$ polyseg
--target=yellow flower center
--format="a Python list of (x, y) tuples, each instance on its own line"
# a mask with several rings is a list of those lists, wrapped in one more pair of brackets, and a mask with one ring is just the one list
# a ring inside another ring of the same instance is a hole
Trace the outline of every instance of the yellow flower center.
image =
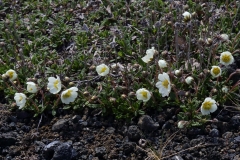
[(147, 92), (146, 91), (142, 91), (141, 93), (143, 97), (147, 99)]
[(218, 75), (220, 73), (220, 69), (218, 67), (214, 67), (213, 70), (212, 70), (215, 75)]
[(13, 71), (9, 71), (8, 74), (9, 77), (12, 78), (14, 73)]
[(63, 98), (68, 98), (72, 95), (71, 90), (68, 90), (67, 92), (63, 94)]
[(162, 84), (167, 90), (168, 88), (169, 82), (166, 78), (163, 82), (162, 80)]
[(222, 61), (226, 63), (230, 62), (231, 58), (231, 56), (226, 54), (225, 53), (222, 57)]
[(23, 98), (21, 95), (19, 98), (19, 102), (21, 102)]
[(101, 73), (105, 72), (107, 69), (108, 68), (104, 66), (101, 70)]
[(210, 110), (212, 106), (213, 103), (209, 101), (207, 101), (203, 103), (203, 108), (206, 110)]
[(59, 82), (57, 79), (54, 83), (54, 86), (57, 90), (58, 88), (58, 86), (56, 86), (60, 83)]

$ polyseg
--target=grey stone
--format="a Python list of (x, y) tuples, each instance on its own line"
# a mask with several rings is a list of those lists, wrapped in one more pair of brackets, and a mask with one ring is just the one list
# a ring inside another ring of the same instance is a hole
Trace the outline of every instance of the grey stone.
[(106, 133), (109, 134), (113, 134), (115, 132), (115, 128), (111, 127), (109, 127), (106, 129)]
[(182, 160), (184, 159), (180, 156), (176, 155), (175, 156), (170, 159), (172, 160)]
[(57, 121), (52, 127), (52, 131), (58, 131), (62, 129), (67, 122), (67, 120), (63, 119), (61, 119)]
[(233, 134), (232, 132), (225, 132), (222, 136), (222, 138), (227, 139), (231, 138)]
[(240, 136), (238, 136), (234, 138), (234, 141), (238, 143), (240, 143)]

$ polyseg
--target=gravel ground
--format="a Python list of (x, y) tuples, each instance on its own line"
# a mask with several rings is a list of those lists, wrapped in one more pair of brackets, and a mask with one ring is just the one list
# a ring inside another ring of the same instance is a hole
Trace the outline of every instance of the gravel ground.
[(32, 118), (33, 114), (23, 111), (9, 112), (5, 105), (1, 105), (0, 110), (1, 115), (0, 128), (0, 159), (17, 160), (25, 159), (38, 160), (112, 160), (145, 160), (155, 159), (184, 160), (208, 160), (212, 159), (229, 160), (236, 160), (240, 159), (240, 146), (239, 148), (240, 138), (239, 130), (240, 122), (240, 115), (226, 111), (222, 111), (216, 114), (215, 121), (200, 127), (179, 130), (177, 127), (177, 118), (174, 116), (175, 108), (171, 107), (156, 113), (134, 118), (131, 122), (126, 122), (122, 120), (115, 120), (114, 117), (103, 117), (96, 114), (96, 110), (91, 110), (85, 109), (84, 113), (70, 113), (60, 109), (57, 117), (45, 114), (40, 117)]

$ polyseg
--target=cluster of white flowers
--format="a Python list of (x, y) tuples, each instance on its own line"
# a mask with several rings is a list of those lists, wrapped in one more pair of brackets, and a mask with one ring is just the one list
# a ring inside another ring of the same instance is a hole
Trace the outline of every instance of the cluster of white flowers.
[[(158, 75), (158, 80), (160, 80), (156, 83), (156, 87), (159, 89), (159, 93), (163, 96), (162, 97), (170, 96), (169, 95), (171, 91), (171, 83), (169, 75), (167, 73), (163, 72), (163, 73)], [(217, 109), (216, 101), (209, 97), (204, 100), (201, 106), (201, 114), (206, 115), (216, 111)], [(142, 88), (138, 90), (137, 89), (136, 95), (137, 99), (146, 102), (151, 98), (151, 94), (147, 89), (143, 88)], [(224, 65), (229, 65), (233, 63), (234, 59), (231, 53), (229, 52), (223, 52), (220, 57), (220, 63)], [(141, 59), (146, 63), (150, 62), (153, 58), (155, 52), (156, 52), (154, 48), (146, 50), (146, 55)], [(213, 77), (215, 78), (221, 76), (222, 72), (221, 68), (218, 66), (212, 66), (212, 68), (210, 72)], [(158, 61), (158, 64), (161, 69), (165, 68), (169, 65), (168, 64), (165, 60), (162, 59)], [(185, 83), (189, 85), (190, 85), (194, 82), (194, 78), (191, 76), (187, 76), (185, 79)], [(185, 19), (189, 19), (190, 21), (191, 15), (191, 14), (187, 12), (186, 11), (183, 15)], [(175, 70), (174, 74), (177, 76), (181, 76), (182, 71), (180, 70)], [(223, 92), (227, 92), (228, 91), (227, 87), (223, 88)], [(227, 39), (228, 37), (225, 35), (222, 36)]]
[[(169, 75), (164, 72), (158, 75), (158, 81), (155, 86), (159, 89), (159, 93), (164, 97), (169, 96), (171, 89), (171, 83)], [(67, 104), (74, 102), (78, 95), (78, 87), (72, 87), (63, 91), (60, 96), (62, 103)], [(206, 115), (216, 111), (217, 109), (216, 101), (208, 96), (204, 101), (201, 106), (201, 114)], [(59, 76), (55, 77), (49, 77), (47, 87), (50, 93), (54, 94), (58, 94), (62, 88), (62, 84)], [(142, 100), (144, 102), (148, 102), (151, 97), (151, 92), (144, 88), (136, 90), (136, 96), (138, 100)], [(234, 62), (234, 58), (230, 52), (227, 51), (220, 54), (220, 63), (226, 66), (231, 64)], [(14, 99), (21, 110), (25, 105), (27, 101), (27, 96), (23, 93), (15, 93)], [(96, 71), (99, 76), (106, 76), (109, 74), (110, 70), (108, 66), (104, 64), (101, 64), (96, 67)], [(147, 50), (145, 55), (142, 59), (143, 62), (148, 63), (153, 59), (154, 55), (157, 51), (153, 47)], [(33, 82), (27, 82), (27, 91), (30, 93), (38, 93), (38, 85)], [(221, 76), (222, 72), (221, 68), (218, 66), (212, 66), (210, 73), (215, 78)], [(8, 77), (11, 82), (17, 79), (17, 74), (14, 70), (10, 69), (2, 76)], [(165, 60), (161, 59), (158, 62), (160, 69), (168, 68), (168, 64)], [(189, 85), (193, 84), (194, 78), (191, 76), (187, 76), (185, 79), (185, 83)], [(185, 22), (191, 19), (191, 14), (188, 12), (184, 12), (183, 14)], [(175, 70), (174, 74), (177, 76), (182, 76), (182, 70)], [(228, 35), (222, 33), (221, 37), (228, 42)], [(228, 92), (228, 88), (226, 86), (221, 89), (224, 93)], [(183, 127), (180, 122), (180, 128)]]
[[(61, 95), (61, 99), (62, 103), (67, 104), (71, 103), (69, 102), (74, 102), (78, 95), (77, 90), (78, 92), (78, 88), (76, 87), (72, 87), (64, 91), (62, 91)], [(53, 77), (49, 77), (47, 87), (50, 93), (55, 94), (59, 93), (60, 92), (62, 88), (62, 84), (59, 76), (55, 76), (58, 78)], [(14, 99), (15, 99), (17, 106), (19, 106), (19, 109), (22, 109), (25, 105), (27, 101), (27, 96), (23, 93), (15, 93)], [(108, 66), (104, 64), (102, 64), (96, 67), (96, 69), (97, 73), (101, 76), (106, 76), (108, 73), (109, 75), (110, 70)], [(15, 71), (11, 69), (6, 72), (6, 73), (1, 76), (4, 77), (8, 77), (10, 81), (13, 81), (18, 78), (17, 77), (16, 71)], [(36, 93), (38, 92), (38, 88), (36, 83), (32, 82), (27, 82), (27, 91), (30, 93)]]

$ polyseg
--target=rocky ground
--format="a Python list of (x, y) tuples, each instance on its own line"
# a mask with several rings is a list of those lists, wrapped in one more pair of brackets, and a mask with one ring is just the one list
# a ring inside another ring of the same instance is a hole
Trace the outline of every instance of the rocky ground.
[(61, 110), (58, 111), (58, 116), (54, 117), (46, 113), (36, 118), (32, 118), (33, 114), (23, 111), (9, 112), (5, 105), (0, 105), (0, 159), (7, 160), (20, 160), (24, 159), (29, 160), (96, 160), (151, 160), (158, 159), (181, 160), (212, 160), (216, 159), (221, 160), (236, 160), (240, 159), (240, 134), (239, 130), (240, 122), (240, 115), (223, 110), (216, 113), (216, 119), (212, 122), (201, 127), (178, 130), (177, 125), (177, 118), (174, 116), (175, 108), (166, 108), (160, 112), (139, 117), (134, 119), (130, 122), (115, 120), (112, 116), (104, 117), (98, 115), (96, 110), (90, 110), (86, 109), (80, 113), (72, 113)]

